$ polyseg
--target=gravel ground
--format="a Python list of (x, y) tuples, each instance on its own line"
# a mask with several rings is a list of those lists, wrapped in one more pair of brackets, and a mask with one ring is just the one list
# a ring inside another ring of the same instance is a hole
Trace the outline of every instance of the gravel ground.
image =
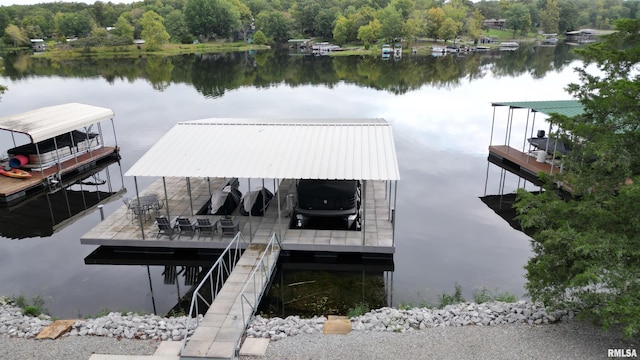
[(493, 360), (506, 359), (606, 359), (608, 348), (634, 349), (639, 352), (638, 341), (626, 341), (612, 332), (605, 332), (588, 324), (575, 321), (548, 325), (518, 325), (441, 327), (403, 333), (385, 332), (352, 332), (347, 335), (333, 335), (311, 334), (298, 335), (270, 343), (265, 357), (254, 357), (244, 356), (239, 359), (319, 360), (324, 359), (348, 359), (353, 360), (396, 359), (489, 359)]
[[(611, 348), (640, 350), (638, 339), (625, 340), (614, 332), (604, 332), (588, 324), (574, 321), (547, 325), (519, 325), (440, 327), (402, 333), (354, 331), (347, 335), (324, 335), (320, 333), (293, 336), (282, 340), (270, 342), (265, 357), (239, 357), (245, 360), (260, 359), (297, 360), (348, 359), (352, 360), (397, 359), (489, 359), (493, 360), (506, 359), (607, 359), (607, 350)], [(11, 338), (3, 334), (0, 338), (0, 359), (7, 360), (49, 360), (88, 360), (92, 353), (111, 354), (146, 355), (152, 354), (160, 342), (151, 340), (131, 340), (92, 336), (70, 336), (52, 340), (43, 340)]]
[(0, 335), (0, 359), (5, 360), (88, 360), (93, 353), (103, 354), (124, 355), (152, 355), (160, 342), (152, 340), (135, 340), (121, 339), (93, 336), (84, 336), (64, 337), (54, 340), (47, 339), (41, 340), (17, 338), (15, 337), (11, 338), (5, 335)]

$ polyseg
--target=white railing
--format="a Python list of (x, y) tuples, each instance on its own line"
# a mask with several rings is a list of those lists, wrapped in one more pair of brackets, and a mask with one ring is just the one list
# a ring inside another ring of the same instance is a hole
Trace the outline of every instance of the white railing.
[[(199, 324), (200, 320), (200, 300), (205, 304), (207, 309), (211, 306), (216, 296), (224, 284), (224, 282), (230, 275), (235, 265), (242, 256), (242, 249), (248, 245), (240, 232), (238, 232), (207, 273), (193, 292), (191, 303), (187, 319), (185, 333), (183, 340), (182, 348), (184, 351), (188, 338), (192, 320), (196, 320), (196, 328)], [(202, 287), (209, 282), (209, 288), (210, 300), (201, 293)]]
[[(244, 332), (246, 327), (253, 316), (268, 285), (273, 270), (276, 265), (281, 247), (280, 241), (274, 232), (267, 243), (263, 252), (249, 276), (245, 284), (240, 293), (241, 304), (237, 317), (243, 321), (236, 321), (236, 333), (239, 334), (236, 346), (236, 351), (238, 350), (242, 339), (240, 332)], [(245, 311), (245, 306), (249, 307)]]

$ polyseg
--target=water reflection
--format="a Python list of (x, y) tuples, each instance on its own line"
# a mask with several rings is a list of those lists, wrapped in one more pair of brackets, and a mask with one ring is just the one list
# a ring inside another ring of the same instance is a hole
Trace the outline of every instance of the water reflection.
[[(454, 282), (460, 283), (468, 300), (474, 288), (484, 286), (523, 295), (523, 267), (530, 255), (529, 238), (511, 227), (478, 199), (484, 194), (493, 101), (567, 99), (562, 87), (577, 79), (571, 68), (577, 65), (572, 54), (561, 47), (541, 49), (525, 46), (514, 52), (475, 54), (465, 57), (405, 56), (398, 62), (365, 57), (340, 58), (292, 56), (277, 52), (171, 57), (152, 63), (145, 59), (84, 60), (61, 63), (38, 58), (5, 57), (5, 71), (0, 82), (10, 88), (1, 98), (2, 115), (32, 110), (35, 98), (41, 107), (73, 101), (113, 108), (124, 172), (178, 121), (216, 117), (314, 118), (384, 118), (392, 124), (402, 180), (398, 189), (396, 240), (391, 304), (434, 302), (436, 295), (453, 289)], [(154, 312), (153, 303), (160, 314), (170, 311), (189, 290), (182, 277), (179, 290), (175, 284), (164, 284), (165, 264), (147, 264), (86, 266), (84, 258), (96, 248), (80, 244), (79, 239), (101, 220), (96, 210), (50, 236), (20, 241), (0, 241), (0, 294), (33, 296), (42, 295), (47, 301), (46, 305), (55, 316), (68, 317), (92, 313), (104, 308)], [(103, 205), (106, 216), (122, 205), (119, 200)], [(141, 191), (155, 179), (139, 177), (138, 182)], [(489, 170), (489, 179), (500, 179), (499, 170), (493, 165)], [(497, 194), (498, 180), (490, 182), (487, 194)], [(125, 178), (126, 189), (134, 189), (133, 179)], [(355, 272), (353, 282), (362, 278), (362, 272)], [(517, 180), (509, 178), (507, 184), (517, 184)]]
[(553, 47), (545, 47), (534, 44), (523, 44), (518, 50), (506, 52), (496, 49), (485, 52), (469, 53), (464, 56), (443, 56), (419, 55), (405, 56), (399, 61), (385, 61), (378, 57), (360, 56), (338, 57), (292, 56), (286, 51), (266, 51), (251, 53), (204, 54), (167, 57), (148, 56), (143, 58), (56, 60), (34, 57), (27, 53), (14, 53), (6, 54), (4, 75), (14, 81), (35, 76), (90, 77), (100, 76), (112, 85), (117, 79), (124, 80), (146, 79), (155, 90), (162, 91), (175, 84), (188, 84), (197, 89), (199, 93), (209, 98), (219, 98), (231, 90), (247, 86), (266, 88), (283, 83), (292, 87), (304, 85), (323, 85), (330, 88), (340, 83), (354, 84), (363, 87), (387, 91), (397, 95), (429, 86), (437, 88), (448, 88), (460, 86), (470, 81), (480, 79), (490, 73), (498, 77), (511, 77), (529, 73), (534, 79), (543, 78), (547, 73), (561, 71), (576, 57), (569, 46), (563, 44)]
[(61, 186), (53, 192), (46, 192), (29, 198), (13, 206), (0, 208), (0, 236), (11, 239), (19, 239), (37, 237), (48, 237), (81, 218), (86, 213), (93, 210), (100, 204), (106, 204), (119, 198), (125, 191), (121, 167), (118, 159), (108, 158), (90, 171), (78, 174), (63, 180)]

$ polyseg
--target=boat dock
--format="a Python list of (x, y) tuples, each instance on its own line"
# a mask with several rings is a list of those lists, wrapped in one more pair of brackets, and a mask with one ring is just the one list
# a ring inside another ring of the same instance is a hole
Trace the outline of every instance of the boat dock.
[(58, 165), (39, 171), (31, 171), (31, 177), (22, 179), (18, 179), (2, 176), (0, 176), (0, 204), (7, 205), (20, 201), (32, 195), (51, 188), (56, 189), (59, 183), (69, 177), (74, 177), (81, 173), (85, 172), (89, 169), (94, 168), (103, 162), (109, 162), (118, 157), (118, 148), (114, 147), (103, 147), (62, 162)]
[[(33, 110), (0, 118), (0, 134), (3, 138), (0, 151), (6, 151), (6, 157), (0, 158), (0, 166), (5, 170), (17, 170), (27, 173), (27, 177), (17, 178), (0, 176), (0, 206), (10, 206), (44, 190), (51, 192), (58, 190), (66, 182), (110, 161), (119, 160), (119, 152), (113, 123), (114, 113), (112, 109), (77, 103), (67, 103)], [(114, 144), (110, 146), (105, 146), (102, 122), (111, 121)]]
[[(280, 237), (283, 250), (373, 253), (394, 254), (393, 225), (391, 221), (387, 198), (389, 194), (385, 181), (365, 181), (364, 221), (363, 231), (335, 230), (290, 229), (288, 211), (286, 202), (287, 196), (294, 193), (295, 180), (283, 180), (278, 189), (280, 194), (276, 193), (264, 216), (233, 216), (234, 221), (238, 221), (240, 232), (248, 239), (258, 239), (269, 236), (274, 233)], [(130, 213), (124, 204), (107, 218), (81, 237), (81, 244), (117, 247), (225, 249), (233, 236), (224, 236), (219, 232), (211, 236), (201, 234), (197, 232), (193, 235), (181, 235), (177, 232), (171, 237), (164, 235), (158, 236), (158, 228), (155, 222), (155, 215), (166, 215), (167, 208), (171, 218), (182, 216), (194, 221), (198, 218), (208, 218), (213, 223), (223, 216), (212, 215), (195, 215), (210, 199), (210, 188), (220, 188), (223, 184), (225, 179), (189, 179), (191, 197), (187, 191), (186, 178), (170, 178), (165, 180), (167, 192), (166, 206), (158, 212), (136, 217)], [(164, 194), (163, 179), (158, 179), (141, 193), (149, 193)], [(279, 209), (282, 216), (279, 224), (278, 220)]]
[(503, 145), (489, 146), (489, 161), (529, 181), (535, 185), (541, 185), (539, 177), (540, 172), (551, 174), (560, 172), (560, 167), (547, 162), (538, 162), (536, 158), (530, 153), (525, 153), (509, 146)]
[[(204, 119), (178, 123), (126, 172), (125, 176), (133, 176), (136, 187), (135, 196), (80, 238), (82, 244), (146, 251), (152, 249), (225, 249), (204, 279), (194, 290), (189, 315), (194, 316), (203, 313), (197, 309), (202, 301), (209, 307), (198, 327), (182, 348), (181, 359), (228, 359), (236, 357), (246, 326), (252, 317), (269, 282), (281, 250), (336, 253), (393, 254), (395, 250), (394, 233), (394, 219), (399, 171), (390, 124), (382, 119), (267, 120), (263, 119)], [(198, 219), (207, 219), (214, 225), (222, 216), (208, 215), (208, 205), (214, 190), (222, 189), (234, 178), (247, 179), (247, 191), (252, 190), (251, 179), (273, 182), (274, 196), (263, 216), (241, 216), (238, 209), (231, 212), (233, 232), (225, 232), (221, 225), (218, 232), (189, 231), (184, 234), (169, 221), (177, 217), (187, 217), (190, 224)], [(343, 229), (321, 230), (292, 226), (298, 179), (319, 181), (344, 180), (359, 184), (346, 200), (316, 193), (308, 210), (317, 217), (353, 216), (361, 222), (353, 230)], [(137, 189), (137, 176), (158, 178), (141, 192)], [(169, 222), (162, 230), (156, 221), (163, 214)], [(200, 288), (209, 289), (211, 303), (200, 295)], [(130, 203), (137, 204), (132, 212)]]
[[(537, 113), (547, 116), (554, 114), (570, 116), (575, 116), (583, 113), (583, 108), (580, 102), (572, 100), (557, 100), (553, 101), (535, 101), (503, 102), (491, 103), (494, 108), (488, 157), (488, 161), (532, 183), (537, 186), (542, 185), (538, 173), (555, 174), (562, 171), (561, 160), (561, 154), (557, 150), (557, 144), (561, 142), (558, 138), (559, 130), (543, 119), (543, 125), (549, 127), (547, 132), (536, 126), (536, 117)], [(507, 107), (504, 142), (494, 144), (494, 131), (496, 127), (496, 111), (497, 107)], [(514, 132), (514, 116), (517, 110), (522, 114), (527, 114), (524, 118), (520, 119), (520, 124), (524, 125), (522, 131)], [(541, 143), (552, 145), (540, 148)], [(536, 128), (538, 136), (534, 136)]]

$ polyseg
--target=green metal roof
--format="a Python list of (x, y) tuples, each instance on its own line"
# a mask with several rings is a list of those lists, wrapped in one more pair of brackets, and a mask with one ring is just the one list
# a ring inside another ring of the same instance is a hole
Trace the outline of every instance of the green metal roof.
[(579, 115), (584, 112), (584, 107), (578, 100), (556, 100), (554, 101), (533, 101), (511, 102), (500, 102), (492, 103), (492, 106), (508, 106), (512, 108), (517, 108), (530, 109), (533, 111), (542, 113), (548, 115), (555, 113), (571, 117)]

